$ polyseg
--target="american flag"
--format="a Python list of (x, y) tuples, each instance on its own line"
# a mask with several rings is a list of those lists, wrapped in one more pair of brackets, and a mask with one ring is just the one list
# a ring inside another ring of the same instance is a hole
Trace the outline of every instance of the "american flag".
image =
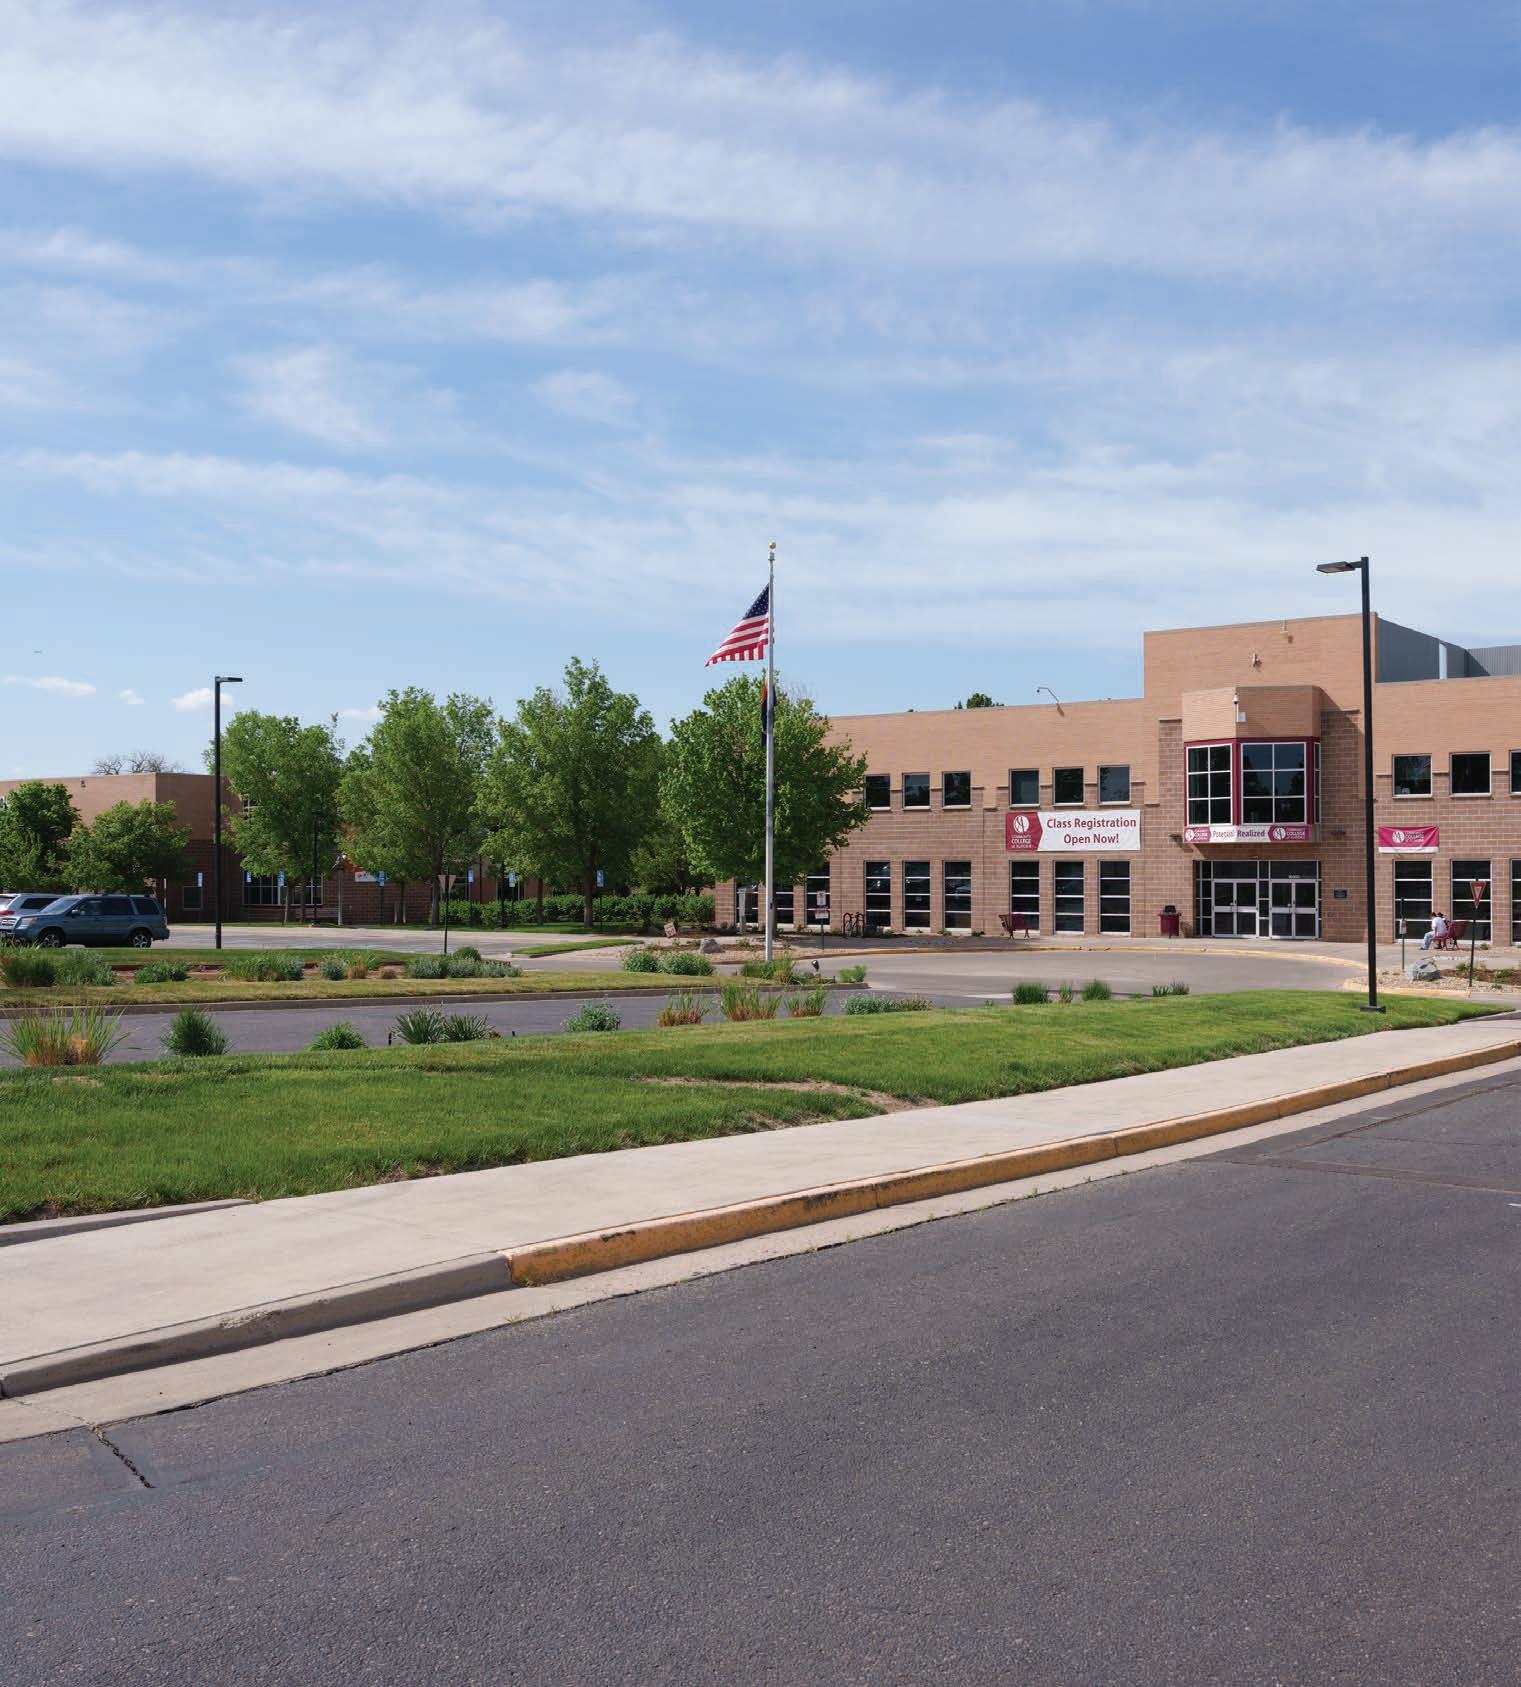
[(731, 661), (751, 661), (763, 659), (766, 652), (769, 616), (769, 585), (763, 589), (743, 616), (708, 659), (705, 665)]

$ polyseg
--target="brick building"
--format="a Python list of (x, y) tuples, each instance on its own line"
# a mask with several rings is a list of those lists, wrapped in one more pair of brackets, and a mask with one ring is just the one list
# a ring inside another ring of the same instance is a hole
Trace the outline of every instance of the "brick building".
[[(824, 897), (830, 922), (903, 931), (998, 933), (1003, 913), (1025, 914), (1041, 933), (1157, 935), (1164, 908), (1177, 909), (1183, 934), (1358, 940), (1365, 936), (1361, 617), (1348, 615), (1146, 633), (1142, 696), (1121, 700), (835, 718), (834, 730), (867, 756), (870, 819), (808, 883), (777, 891), (778, 924), (814, 923)], [(1377, 931), (1396, 936), (1397, 902), (1417, 932), (1435, 909), (1478, 921), (1480, 940), (1521, 941), (1521, 645), (1468, 650), (1389, 621), (1374, 619), (1374, 714)], [(719, 922), (756, 919), (754, 887), (739, 895), (732, 884), (718, 887)], [(1471, 879), (1488, 880), (1486, 899), (1474, 902)]]
[[(155, 886), (171, 922), (212, 918), (212, 867), (214, 828), (213, 778), (210, 774), (143, 773), (43, 779), (42, 783), (63, 785), (81, 819), (87, 824), (112, 805), (148, 801), (173, 804), (179, 824), (190, 828), (186, 849), (192, 874), (184, 883)], [(291, 889), (291, 919), (307, 918), (315, 909), (323, 919), (341, 919), (347, 926), (396, 923), (399, 912), (408, 923), (427, 919), (431, 892), (427, 882), (381, 885), (376, 877), (346, 866)], [(262, 877), (246, 872), (224, 826), (222, 876), (224, 921), (280, 921), (285, 915), (285, 890), (275, 876)], [(453, 895), (475, 901), (497, 901), (498, 887), (491, 864), (479, 861), (473, 870), (474, 883), (461, 874)], [(536, 880), (500, 887), (506, 900), (536, 893)], [(20, 784), (31, 781), (0, 781), (0, 801)], [(239, 799), (228, 789), (225, 802), (228, 813), (238, 813)]]

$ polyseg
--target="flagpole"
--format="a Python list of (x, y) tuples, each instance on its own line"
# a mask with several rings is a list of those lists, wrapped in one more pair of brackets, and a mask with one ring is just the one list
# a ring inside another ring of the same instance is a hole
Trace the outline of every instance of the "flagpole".
[(773, 879), (775, 792), (775, 751), (774, 570), (776, 544), (771, 542), (768, 565), (767, 627), (767, 673), (766, 696), (763, 718), (766, 729), (766, 792), (765, 796), (764, 893), (765, 898), (764, 955), (767, 962), (773, 960), (775, 905)]

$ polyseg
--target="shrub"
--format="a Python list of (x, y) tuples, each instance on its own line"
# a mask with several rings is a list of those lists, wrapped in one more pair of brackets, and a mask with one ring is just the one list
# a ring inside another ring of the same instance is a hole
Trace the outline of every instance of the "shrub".
[(165, 1053), (182, 1057), (198, 1057), (220, 1055), (226, 1052), (228, 1047), (227, 1036), (212, 1016), (199, 1008), (187, 1008), (176, 1015), (161, 1039)]
[(465, 1042), (483, 1039), (498, 1035), (484, 1018), (478, 1015), (452, 1014), (444, 1017), (443, 1042)]
[(472, 978), (481, 976), (484, 962), (462, 952), (445, 957), (445, 976), (452, 978)]
[(104, 959), (83, 949), (68, 949), (58, 955), (56, 962), (56, 976), (60, 985), (104, 987), (114, 986), (115, 972)]
[(568, 1032), (590, 1032), (617, 1031), (621, 1026), (621, 1016), (609, 1001), (586, 1002), (572, 1015), (563, 1021), (563, 1029)]
[(443, 1041), (445, 1037), (444, 1015), (435, 1008), (423, 1007), (410, 1010), (398, 1016), (392, 1034), (404, 1043), (413, 1044), (431, 1044)]
[(52, 955), (44, 951), (30, 948), (14, 948), (6, 951), (0, 957), (0, 970), (8, 987), (51, 987), (57, 980), (57, 965)]
[(925, 1011), (931, 1007), (929, 1000), (921, 996), (899, 997), (863, 993), (850, 995), (844, 1003), (843, 1012), (852, 1015), (865, 1015), (886, 1013)]
[(651, 974), (660, 971), (660, 962), (654, 952), (641, 946), (627, 951), (623, 954), (620, 964), (622, 969), (630, 973)]
[(1085, 1001), (1102, 1001), (1111, 999), (1113, 993), (1106, 981), (1095, 979), (1088, 982), (1083, 989), (1082, 996)]
[(855, 964), (847, 967), (840, 968), (836, 974), (837, 981), (846, 984), (861, 984), (866, 981), (867, 969), (864, 964)]
[(322, 1029), (307, 1047), (312, 1052), (359, 1049), (367, 1047), (365, 1038), (351, 1022), (341, 1021)]
[(705, 1016), (706, 1003), (702, 995), (689, 989), (669, 992), (666, 1005), (660, 1010), (657, 1019), (658, 1026), (666, 1027), (700, 1024)]
[(244, 981), (265, 982), (298, 982), (303, 977), (303, 962), (300, 956), (289, 952), (275, 951), (225, 952), (221, 965), (224, 976)]
[(1170, 984), (1155, 984), (1152, 988), (1152, 997), (1185, 996), (1189, 994), (1189, 984), (1182, 982), (1174, 982)]
[[(343, 964), (344, 970), (342, 976), (352, 980), (361, 980), (365, 978), (380, 965), (380, 959), (376, 952), (368, 950), (349, 950), (336, 951), (335, 957)], [(323, 976), (332, 976), (324, 972)]]
[(720, 989), (720, 1008), (726, 1019), (734, 1022), (776, 1019), (781, 1003), (781, 995), (774, 990), (762, 991), (753, 983), (743, 983), (737, 980), (725, 980)]
[(174, 961), (150, 961), (137, 968), (132, 980), (139, 984), (155, 984), (171, 982), (184, 982), (188, 977), (188, 968), (185, 963)]
[(405, 964), (405, 974), (408, 978), (433, 980), (446, 978), (449, 974), (448, 959), (441, 955), (427, 954), (409, 956)]
[(809, 990), (796, 992), (786, 998), (787, 1014), (792, 1018), (821, 1016), (824, 1010), (826, 991), (824, 987), (820, 986)]
[(794, 960), (790, 954), (777, 955), (769, 962), (763, 959), (744, 960), (740, 968), (740, 977), (769, 980), (781, 984), (794, 984), (800, 982), (794, 971)]
[(714, 969), (711, 960), (706, 956), (695, 951), (673, 950), (659, 957), (659, 970), (665, 974), (684, 976), (712, 976)]
[(488, 959), (480, 962), (480, 976), (499, 978), (518, 978), (523, 976), (522, 968), (507, 961)]
[(6, 1022), (0, 1033), (0, 1047), (27, 1067), (98, 1065), (126, 1036), (119, 1028), (121, 1015), (109, 1015), (99, 1008), (86, 1007), (59, 1014), (30, 1010)]
[(465, 945), (458, 948), (454, 953), (459, 957), (473, 961), (479, 962), (483, 959), (480, 950), (472, 945)]
[(1044, 984), (1033, 981), (1022, 981), (1013, 988), (1012, 999), (1015, 1004), (1025, 1005), (1047, 1003), (1050, 998), (1050, 992)]
[(1074, 987), (1070, 981), (1063, 981), (1058, 985), (1057, 994), (1058, 1001), (1063, 1004), (1070, 1004), (1074, 998)]
[(340, 956), (330, 955), (322, 958), (318, 967), (319, 974), (322, 979), (330, 981), (338, 981), (347, 979), (349, 975), (348, 963)]

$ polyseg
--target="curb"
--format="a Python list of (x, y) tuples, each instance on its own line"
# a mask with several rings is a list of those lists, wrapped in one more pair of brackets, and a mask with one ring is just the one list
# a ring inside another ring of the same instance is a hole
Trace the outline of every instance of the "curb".
[(1198, 1114), (805, 1190), (492, 1251), (139, 1335), (21, 1361), (0, 1373), (0, 1397), (15, 1397), (377, 1320), (520, 1287), (539, 1286), (829, 1220), (1142, 1153), (1229, 1132), (1424, 1080), (1521, 1057), (1521, 1036), (1508, 1041)]
[(0, 1224), (0, 1247), (41, 1241), (83, 1232), (196, 1215), (207, 1212), (251, 1204), (247, 1199), (235, 1197), (170, 1206), (130, 1209), (126, 1211), (85, 1214)]
[[(314, 1009), (392, 1005), (402, 1009), (424, 1006), (454, 1006), (482, 1003), (496, 1005), (502, 1003), (563, 1000), (569, 1003), (587, 999), (664, 996), (676, 985), (600, 988), (592, 987), (570, 991), (522, 991), (507, 993), (478, 992), (464, 995), (370, 996), (202, 1000), (158, 1003), (136, 1002), (115, 1007), (108, 1001), (95, 1000), (87, 1003), (26, 1002), (14, 1004), (17, 1009), (34, 1008), (47, 1013), (67, 1013), (83, 1006), (111, 1008), (113, 1012), (128, 1017), (150, 1014), (173, 1014), (190, 1007), (219, 1012)], [(691, 988), (717, 991), (718, 983), (698, 978), (691, 981)], [(0, 1018), (6, 1017), (4, 999), (0, 997)]]

